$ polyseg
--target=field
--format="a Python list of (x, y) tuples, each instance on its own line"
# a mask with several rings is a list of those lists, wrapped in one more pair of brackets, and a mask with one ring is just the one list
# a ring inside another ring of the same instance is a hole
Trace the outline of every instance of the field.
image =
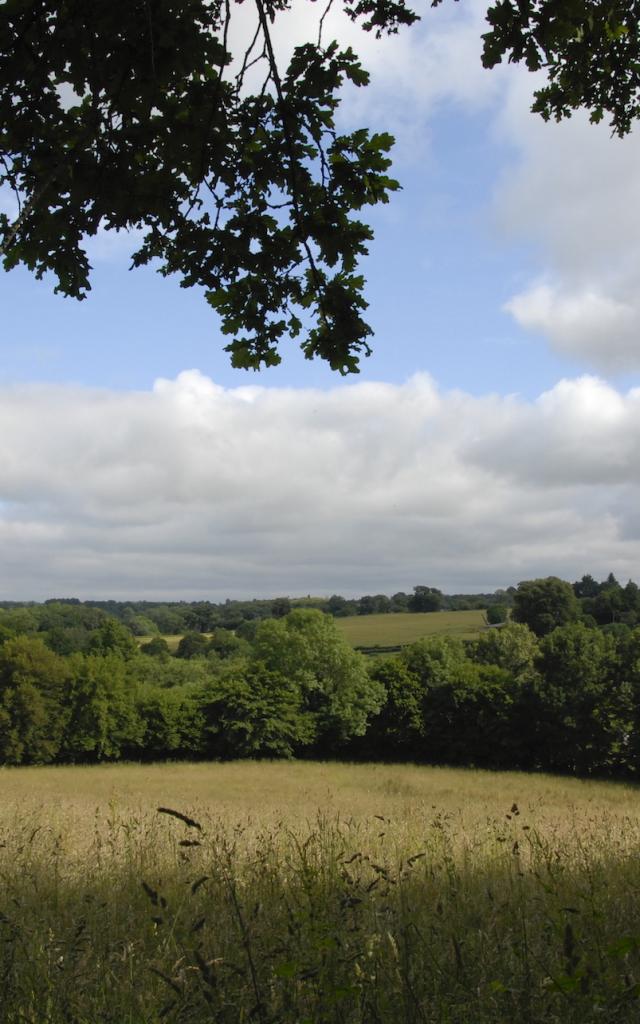
[(349, 642), (356, 647), (388, 646), (409, 644), (424, 637), (443, 634), (466, 638), (474, 638), (486, 625), (483, 611), (479, 610), (472, 611), (379, 614), (338, 618), (334, 620)]
[[(162, 639), (166, 642), (169, 649), (174, 654), (184, 634), (163, 634)], [(149, 635), (143, 635), (135, 638), (139, 646), (148, 643), (156, 637)], [(210, 633), (204, 633), (203, 636), (209, 638), (214, 635)]]
[(640, 985), (640, 858), (639, 792), (634, 787), (547, 777), (397, 766), (235, 762), (231, 764), (0, 769), (0, 1018), (3, 1024), (158, 1024), (162, 1021), (279, 1024), (505, 1024), (629, 1022), (638, 1020)]

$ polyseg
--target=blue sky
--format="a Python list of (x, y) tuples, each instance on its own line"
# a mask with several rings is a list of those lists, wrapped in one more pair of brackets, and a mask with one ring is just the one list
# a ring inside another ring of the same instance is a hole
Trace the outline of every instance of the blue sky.
[[(478, 395), (490, 389), (533, 396), (576, 366), (550, 352), (542, 339), (522, 330), (502, 308), (519, 280), (536, 270), (536, 253), (526, 239), (507, 239), (490, 210), (492, 191), (511, 152), (492, 138), (490, 114), (451, 109), (449, 105), (423, 120), (429, 147), (416, 159), (400, 151), (393, 170), (403, 185), (388, 205), (370, 213), (376, 236), (362, 267), (368, 283), (369, 321), (374, 329), (373, 356), (362, 362), (361, 379), (401, 382), (415, 372), (427, 370), (445, 387), (459, 387)], [(226, 386), (257, 382), (270, 386), (337, 386), (336, 375), (317, 360), (311, 363), (299, 355), (295, 341), (284, 347), (282, 367), (260, 373), (236, 371), (230, 366), (216, 317), (197, 290), (180, 289), (177, 279), (165, 279), (150, 269), (130, 271), (125, 237), (95, 247), (91, 295), (82, 303), (53, 294), (52, 279), (38, 282), (22, 268), (0, 278), (0, 297), (6, 329), (1, 375), (4, 382), (35, 379), (119, 388), (147, 388), (159, 376), (173, 377), (185, 368), (196, 367)]]
[[(534, 80), (518, 68), (484, 72), (479, 63), (482, 5), (469, 3), (427, 12), (421, 26), (380, 44), (335, 21), (335, 32), (353, 36), (374, 76), (369, 90), (345, 97), (343, 118), (397, 135), (394, 171), (404, 189), (371, 215), (376, 237), (364, 265), (375, 349), (358, 378), (339, 378), (321, 363), (304, 361), (293, 342), (282, 348), (282, 366), (256, 374), (231, 369), (216, 319), (201, 295), (149, 270), (128, 272), (127, 239), (102, 237), (90, 244), (94, 288), (83, 304), (53, 295), (51, 284), (18, 270), (0, 277), (0, 597), (40, 598), (62, 593), (80, 596), (213, 598), (274, 594), (390, 592), (420, 583), (461, 590), (498, 587), (535, 575), (597, 573), (639, 578), (638, 467), (640, 338), (638, 143), (635, 135), (620, 143), (579, 115), (566, 125), (545, 125), (528, 112)], [(289, 35), (308, 31), (306, 5)]]

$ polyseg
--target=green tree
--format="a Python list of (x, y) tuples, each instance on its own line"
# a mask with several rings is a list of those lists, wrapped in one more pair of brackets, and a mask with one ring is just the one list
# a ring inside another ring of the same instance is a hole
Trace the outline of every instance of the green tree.
[(576, 620), (579, 616), (580, 608), (571, 585), (553, 576), (546, 578), (520, 582), (514, 595), (514, 604), (511, 618), (516, 622), (524, 623), (539, 636), (544, 636), (557, 627)]
[(632, 630), (626, 629), (623, 633), (616, 630), (613, 640), (615, 647), (615, 659), (614, 690), (620, 721), (617, 740), (614, 744), (612, 761), (621, 771), (635, 778), (640, 768), (640, 627)]
[(146, 685), (139, 688), (135, 697), (136, 714), (139, 724), (139, 737), (127, 748), (130, 755), (148, 760), (171, 757), (199, 757), (206, 752), (205, 721), (200, 705), (198, 688), (191, 686), (184, 686), (168, 689), (160, 689), (152, 685)]
[(223, 660), (248, 655), (250, 648), (250, 644), (240, 636), (236, 636), (234, 632), (221, 628), (217, 628), (214, 633), (208, 644), (207, 651), (216, 655)]
[(262, 663), (268, 671), (274, 672), (296, 683), (302, 695), (302, 710), (312, 721), (319, 752), (328, 752), (339, 748), (352, 737), (364, 735), (370, 718), (379, 710), (384, 699), (384, 690), (381, 684), (369, 676), (364, 658), (352, 649), (340, 632), (331, 616), (314, 609), (297, 609), (281, 620), (266, 620), (258, 626), (254, 642), (254, 660)]
[(209, 756), (230, 758), (247, 757), (290, 757), (303, 751), (315, 738), (315, 723), (303, 707), (303, 696), (298, 680), (254, 661), (243, 670), (233, 672), (221, 680), (209, 685), (200, 695), (200, 709), (206, 723), (206, 749)]
[(357, 610), (357, 603), (346, 599), (340, 595), (332, 595), (328, 600), (326, 606), (326, 611), (334, 617), (344, 617), (352, 614), (356, 614)]
[(420, 760), (441, 763), (503, 767), (517, 764), (517, 741), (511, 723), (512, 709), (519, 690), (511, 672), (495, 664), (475, 664), (468, 658), (464, 644), (455, 637), (435, 636), (409, 645), (400, 656), (411, 676), (418, 681), (421, 693), (422, 737)]
[(140, 646), (140, 652), (146, 655), (166, 660), (170, 657), (170, 649), (165, 639), (159, 635), (153, 637), (150, 641)]
[(37, 613), (34, 608), (17, 608), (0, 610), (0, 625), (17, 635), (29, 635), (38, 631), (39, 627), (39, 621)]
[(378, 714), (373, 719), (367, 733), (364, 748), (368, 756), (374, 759), (395, 758), (418, 760), (424, 758), (424, 726), (423, 703), (424, 689), (418, 676), (410, 670), (405, 661), (398, 657), (372, 659), (371, 676), (384, 687), (385, 700)]
[(117, 759), (125, 748), (131, 747), (140, 737), (140, 725), (134, 704), (134, 695), (126, 671), (126, 662), (116, 653), (112, 652), (102, 655), (77, 655), (67, 660), (69, 674), (65, 696), (67, 715), (61, 745), (61, 757), (70, 761)]
[(574, 592), (579, 599), (596, 597), (602, 587), (590, 574), (586, 574), (578, 581), (573, 584)]
[(517, 693), (517, 688), (510, 674), (497, 666), (476, 664), (462, 660), (446, 678), (436, 677), (427, 684), (423, 698), (424, 734), (424, 759), (432, 762), (498, 768), (518, 766), (519, 741), (512, 727), (513, 706)]
[(482, 664), (497, 666), (507, 671), (512, 677), (520, 682), (532, 679), (536, 672), (535, 666), (540, 650), (538, 638), (525, 624), (512, 622), (499, 630), (494, 630), (481, 634), (478, 639), (470, 644), (468, 649), (473, 660)]
[(98, 655), (118, 654), (126, 660), (136, 657), (138, 653), (138, 647), (130, 630), (115, 618), (108, 618), (92, 633), (89, 645), (89, 652)]
[(175, 657), (181, 659), (189, 659), (206, 655), (209, 645), (209, 639), (200, 632), (188, 631), (180, 640), (176, 649)]
[(153, 687), (162, 689), (184, 687), (189, 685), (198, 686), (204, 685), (218, 674), (209, 659), (201, 657), (189, 659), (161, 658), (148, 657), (142, 654), (138, 657), (132, 660), (127, 665), (127, 675), (136, 685)]
[(491, 625), (497, 625), (506, 622), (508, 617), (508, 609), (506, 605), (500, 604), (492, 604), (487, 607), (485, 614), (487, 622)]
[(159, 629), (155, 622), (145, 615), (135, 613), (123, 620), (134, 636), (140, 637), (143, 636), (154, 636), (159, 634)]
[(547, 769), (585, 773), (608, 770), (620, 738), (620, 730), (624, 730), (624, 709), (617, 703), (615, 640), (599, 631), (587, 628), (583, 623), (575, 622), (556, 629), (542, 639), (538, 663), (539, 677), (534, 689), (538, 707), (536, 712), (541, 766)]
[(272, 602), (271, 611), (271, 616), (274, 618), (281, 618), (289, 614), (292, 609), (291, 602), (288, 597), (280, 597), (282, 598), (277, 598)]
[(625, 593), (618, 583), (613, 584), (604, 584), (597, 596), (588, 603), (588, 611), (595, 619), (599, 625), (603, 625), (618, 622), (625, 609)]
[(59, 749), (67, 713), (64, 700), (69, 670), (66, 661), (47, 648), (40, 638), (21, 636), (7, 640), (0, 648), (0, 764), (46, 763), (55, 759)]
[(56, 653), (64, 656), (79, 652), (87, 651), (91, 642), (91, 632), (82, 626), (71, 627), (55, 626), (40, 634), (48, 647)]
[(165, 605), (161, 605), (156, 607), (147, 609), (147, 615), (156, 625), (161, 634), (166, 635), (173, 635), (182, 634), (186, 629), (185, 617), (184, 612), (173, 609)]
[(456, 674), (467, 659), (464, 644), (459, 639), (449, 636), (434, 636), (419, 641), (405, 647), (400, 656), (410, 671), (420, 679), (423, 689), (430, 685), (446, 682)]
[(409, 598), (408, 605), (408, 610), (412, 612), (429, 612), (438, 611), (442, 607), (443, 599), (442, 592), (435, 588), (424, 586), (415, 586), (413, 595)]

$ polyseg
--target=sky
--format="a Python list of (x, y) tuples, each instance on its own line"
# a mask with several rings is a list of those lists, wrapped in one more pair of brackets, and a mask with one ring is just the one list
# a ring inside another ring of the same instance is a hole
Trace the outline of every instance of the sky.
[[(55, 596), (128, 599), (212, 599), (276, 595), (393, 593), (422, 583), (448, 592), (487, 591), (538, 576), (640, 578), (640, 134), (614, 140), (606, 124), (593, 127), (582, 113), (561, 124), (546, 123), (529, 111), (537, 79), (519, 67), (482, 70), (480, 55), (485, 8), (472, 0), (432, 9), (425, 4), (421, 23), (379, 43), (333, 12), (325, 31), (353, 44), (372, 74), (370, 87), (345, 93), (340, 117), (345, 127), (367, 126), (396, 136), (393, 171), (403, 189), (370, 215), (376, 237), (364, 262), (374, 352), (356, 376), (343, 378), (286, 342), (281, 366), (257, 373), (232, 369), (215, 316), (199, 293), (147, 269), (128, 272), (134, 239), (102, 233), (87, 244), (93, 270), (91, 295), (84, 303), (54, 295), (51, 280), (37, 281), (22, 268), (0, 276), (0, 600), (40, 600)], [(278, 42), (280, 52), (305, 35), (318, 11), (299, 1)]]

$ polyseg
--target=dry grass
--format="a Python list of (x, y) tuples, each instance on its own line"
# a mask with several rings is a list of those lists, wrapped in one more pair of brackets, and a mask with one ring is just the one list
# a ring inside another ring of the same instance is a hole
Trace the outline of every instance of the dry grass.
[[(640, 989), (640, 829), (636, 788), (518, 774), (497, 774), (404, 766), (234, 763), (230, 764), (0, 770), (0, 979), (2, 1024), (157, 1024), (161, 1021), (284, 1024), (509, 1024), (627, 1022), (637, 1021)], [(158, 805), (178, 809), (202, 827), (156, 811)]]

